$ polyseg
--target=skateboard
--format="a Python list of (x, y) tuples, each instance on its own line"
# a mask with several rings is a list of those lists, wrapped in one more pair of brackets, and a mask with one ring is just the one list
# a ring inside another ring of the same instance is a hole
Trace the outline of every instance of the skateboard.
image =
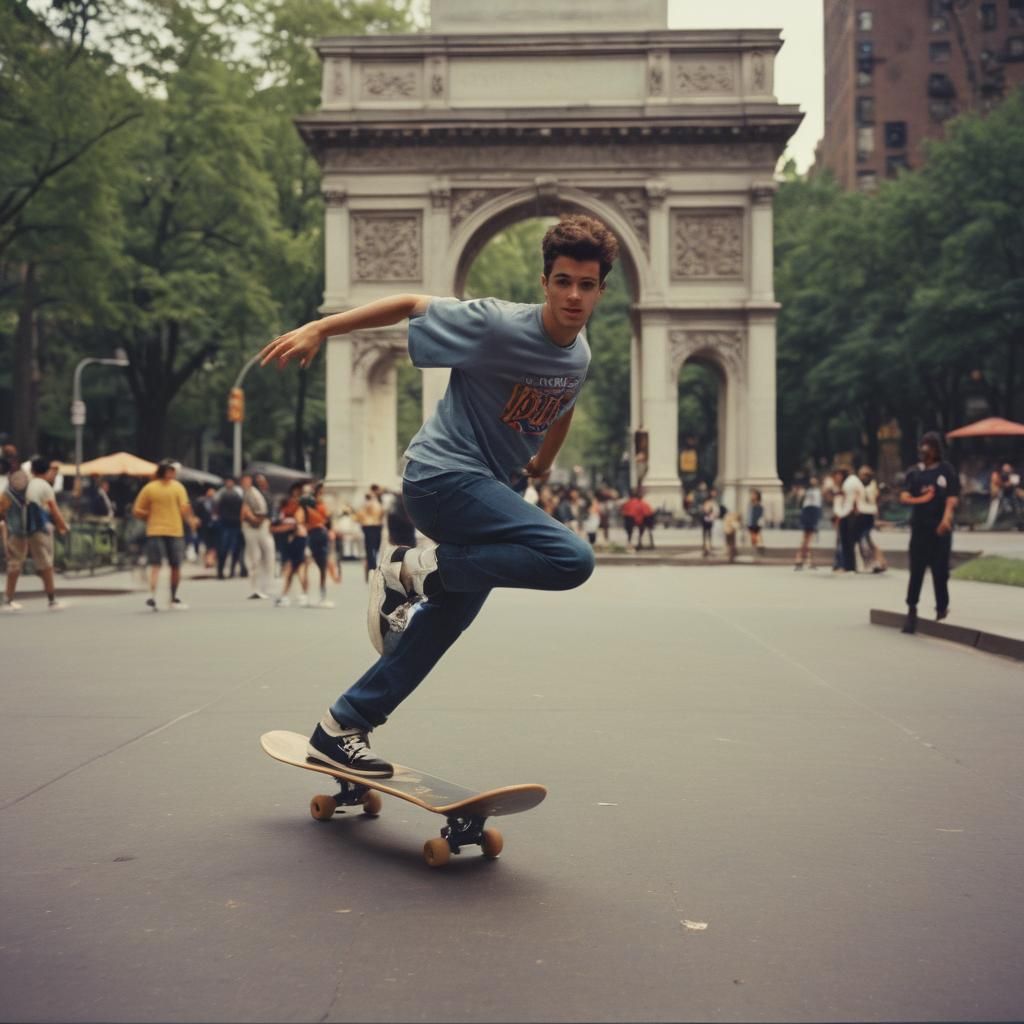
[(393, 796), (445, 817), (448, 821), (439, 836), (426, 841), (423, 852), (426, 863), (432, 867), (441, 867), (465, 846), (478, 845), (486, 858), (496, 859), (503, 849), (503, 838), (498, 830), (485, 827), (487, 818), (524, 812), (540, 804), (548, 794), (545, 786), (534, 784), (512, 785), (479, 793), (406, 766), (394, 764), (394, 775), (388, 778), (370, 778), (345, 772), (334, 767), (307, 760), (307, 737), (293, 732), (278, 730), (262, 734), (260, 741), (265, 752), (276, 760), (333, 777), (339, 784), (338, 794), (313, 796), (310, 805), (311, 816), (318, 821), (327, 821), (346, 807), (361, 806), (364, 814), (375, 818), (382, 810), (381, 794)]

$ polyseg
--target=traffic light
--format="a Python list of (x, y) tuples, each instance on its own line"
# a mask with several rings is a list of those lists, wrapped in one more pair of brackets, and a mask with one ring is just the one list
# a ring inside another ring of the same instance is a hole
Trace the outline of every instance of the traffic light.
[(229, 393), (227, 407), (227, 420), (232, 423), (243, 422), (245, 413), (244, 404), (244, 390), (241, 388), (232, 388)]

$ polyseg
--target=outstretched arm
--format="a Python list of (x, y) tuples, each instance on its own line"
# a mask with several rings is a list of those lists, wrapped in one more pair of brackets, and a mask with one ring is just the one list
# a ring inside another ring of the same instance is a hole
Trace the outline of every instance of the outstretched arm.
[(359, 307), (312, 321), (271, 341), (260, 353), (261, 367), (276, 360), (280, 369), (293, 359), (298, 359), (301, 367), (306, 368), (315, 357), (324, 341), (330, 336), (349, 333), (353, 331), (394, 325), (409, 317), (424, 313), (433, 296), (405, 293), (376, 300)]

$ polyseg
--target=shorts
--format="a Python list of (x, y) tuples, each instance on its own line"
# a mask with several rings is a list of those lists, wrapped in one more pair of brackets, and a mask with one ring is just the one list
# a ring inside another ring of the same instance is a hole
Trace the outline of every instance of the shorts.
[(7, 556), (8, 570), (20, 571), (30, 554), (37, 573), (53, 568), (53, 536), (46, 532), (37, 532), (29, 535), (8, 535)]
[(160, 566), (165, 558), (172, 569), (180, 566), (184, 556), (184, 538), (159, 535), (153, 536), (147, 536), (145, 547), (146, 560), (149, 566)]
[(288, 541), (284, 551), (285, 560), (291, 563), (293, 569), (297, 570), (304, 564), (305, 560), (307, 545), (307, 538), (303, 537), (293, 537)]
[(812, 532), (817, 531), (821, 516), (821, 508), (817, 506), (809, 506), (801, 507), (800, 514), (800, 523), (801, 529), (805, 532)]
[(314, 561), (320, 570), (324, 570), (327, 564), (329, 543), (328, 532), (324, 527), (311, 528), (308, 537), (309, 550)]

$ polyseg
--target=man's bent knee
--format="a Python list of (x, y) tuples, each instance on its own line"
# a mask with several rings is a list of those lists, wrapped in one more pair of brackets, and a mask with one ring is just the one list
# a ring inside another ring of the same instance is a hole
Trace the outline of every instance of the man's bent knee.
[(556, 560), (560, 570), (559, 577), (559, 589), (573, 589), (585, 583), (593, 573), (595, 566), (595, 558), (593, 550), (589, 544), (573, 534), (566, 538), (565, 546)]

